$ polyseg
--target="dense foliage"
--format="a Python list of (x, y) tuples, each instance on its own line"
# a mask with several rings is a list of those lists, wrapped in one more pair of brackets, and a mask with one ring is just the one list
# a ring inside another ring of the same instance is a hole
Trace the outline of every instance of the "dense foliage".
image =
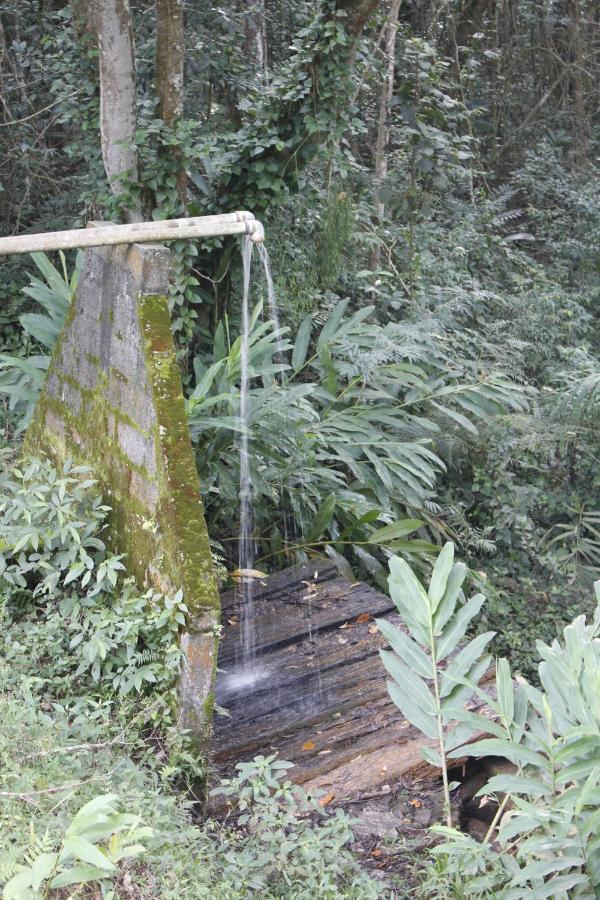
[[(535, 898), (596, 897), (600, 883), (600, 840), (598, 744), (600, 740), (600, 710), (596, 688), (600, 671), (600, 581), (595, 584), (597, 607), (591, 624), (581, 615), (565, 628), (563, 644), (557, 638), (550, 647), (539, 640), (537, 648), (542, 660), (538, 668), (541, 690), (522, 679), (515, 684), (506, 658), (497, 661), (494, 692), (480, 688), (479, 682), (491, 659), (486, 650), (494, 632), (480, 635), (453, 653), (463, 639), (470, 620), (477, 615), (485, 599), (480, 593), (462, 605), (457, 603), (465, 575), (464, 564), (454, 562), (454, 548), (449, 542), (439, 554), (426, 592), (404, 560), (393, 558), (390, 563), (390, 591), (406, 628), (378, 622), (393, 650), (380, 652), (391, 679), (388, 683), (389, 694), (405, 715), (425, 736), (435, 741), (438, 749), (424, 748), (425, 757), (436, 760), (443, 771), (447, 825), (433, 829), (445, 839), (432, 850), (437, 863), (424, 886), (425, 896), (468, 898), (494, 897), (515, 900), (525, 896)], [(513, 764), (512, 770), (494, 776), (483, 784), (477, 795), (498, 797), (498, 808), (481, 843), (453, 827), (449, 792), (458, 785), (447, 782), (451, 759), (467, 755), (479, 758), (495, 755)], [(492, 720), (464, 708), (469, 695), (484, 700)], [(490, 736), (465, 746), (460, 745), (482, 732)]]
[(346, 897), (360, 900), (379, 897), (378, 886), (362, 873), (346, 847), (352, 838), (351, 821), (343, 812), (328, 816), (317, 800), (292, 787), (285, 776), (292, 764), (272, 757), (241, 765), (236, 775), (217, 788), (232, 806), (231, 824), (207, 820), (201, 827), (193, 822), (194, 804), (177, 798), (205, 773), (186, 736), (175, 725), (174, 690), (180, 659), (177, 634), (187, 612), (180, 598), (138, 593), (123, 575), (121, 559), (105, 549), (106, 511), (88, 474), (67, 466), (63, 472), (35, 460), (3, 477), (0, 486), (0, 713), (3, 724), (0, 736), (0, 824), (3, 836), (0, 848), (0, 882), (5, 900), (35, 900), (68, 885), (100, 884), (104, 897), (209, 898), (236, 900), (257, 894), (275, 898)]
[[(494, 647), (550, 697), (552, 687), (536, 661), (564, 653), (553, 641), (569, 621), (593, 610), (590, 587), (600, 572), (600, 483), (599, 180), (600, 6), (593, 0), (411, 0), (399, 3), (358, 0), (264, 0), (186, 5), (181, 109), (169, 115), (154, 72), (158, 2), (130, 0), (136, 51), (136, 147), (140, 173), (115, 197), (102, 163), (98, 58), (88, 0), (0, 2), (0, 232), (18, 234), (83, 225), (88, 219), (121, 219), (137, 203), (149, 219), (253, 209), (264, 219), (279, 305), (279, 327), (266, 312), (266, 290), (256, 262), (252, 289), (250, 457), (256, 564), (265, 570), (327, 555), (348, 575), (386, 584), (389, 559), (397, 556), (422, 578), (446, 540), (456, 543), (475, 589), (484, 586), (488, 601), (471, 623), (480, 649), (493, 629)], [(141, 729), (161, 728), (159, 763), (169, 781), (193, 763), (174, 727), (169, 697), (178, 659), (175, 635), (186, 610), (182, 598), (158, 599), (121, 580), (120, 560), (108, 550), (101, 505), (88, 510), (84, 528), (64, 537), (48, 514), (77, 518), (94, 490), (34, 464), (3, 481), (0, 554), (8, 631), (4, 659), (26, 678), (27, 702), (9, 685), (10, 716), (50, 717), (57, 747), (74, 721), (82, 743), (95, 743), (124, 704)], [(236, 566), (239, 502), (241, 270), (237, 243), (214, 239), (202, 243), (174, 242), (170, 300), (190, 423), (213, 546), (229, 571)], [(37, 255), (5, 260), (0, 308), (0, 447), (17, 448), (77, 284), (81, 258)], [(538, 853), (534, 842), (513, 847), (493, 863), (486, 847), (459, 850), (482, 883), (505, 887)], [(137, 797), (163, 776), (147, 763), (145, 736), (128, 758)], [(570, 808), (538, 785), (534, 814), (586, 816), (587, 804)], [(41, 695), (52, 683), (56, 700), (86, 691), (72, 713), (44, 709)], [(64, 805), (52, 842), (26, 851), (56, 853), (76, 806)], [(528, 749), (545, 714), (529, 687)], [(545, 758), (572, 740), (559, 723), (547, 748), (533, 748)], [(578, 642), (594, 647), (591, 627), (577, 622)], [(169, 797), (163, 816), (186, 818)], [(223, 839), (222, 867), (238, 838)], [(39, 494), (39, 506), (31, 509), (23, 494)], [(191, 843), (210, 838), (185, 829)], [(115, 765), (111, 744), (104, 772)], [(148, 819), (141, 799), (132, 809)], [(460, 839), (451, 833), (449, 858)], [(23, 647), (33, 647), (30, 670)]]

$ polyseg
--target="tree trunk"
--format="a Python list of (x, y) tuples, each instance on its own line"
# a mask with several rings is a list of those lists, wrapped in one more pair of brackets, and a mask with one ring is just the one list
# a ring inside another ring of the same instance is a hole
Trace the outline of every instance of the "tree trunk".
[(266, 36), (265, 7), (264, 0), (256, 0), (249, 9), (245, 12), (243, 28), (244, 32), (244, 51), (247, 58), (254, 61), (258, 81), (266, 81), (267, 69)]
[[(136, 91), (133, 34), (129, 0), (96, 0), (95, 15), (99, 54), (100, 92), (100, 120), (102, 155), (106, 174), (112, 190), (119, 197), (127, 192), (126, 182), (136, 184), (139, 180), (137, 151), (134, 145), (136, 121)], [(126, 215), (127, 221), (138, 221), (142, 218), (139, 198), (128, 198)]]
[(156, 32), (156, 72), (157, 114), (168, 127), (173, 127), (182, 115), (183, 109), (184, 59), (185, 53), (183, 7), (183, 0), (156, 0), (157, 27)]
[[(395, 66), (395, 53), (399, 11), (402, 0), (392, 0), (386, 26), (384, 49), (385, 47), (386, 69), (379, 99), (379, 114), (375, 153), (374, 179), (375, 201), (374, 207), (375, 217), (381, 221), (385, 211), (385, 205), (381, 197), (381, 189), (387, 174), (387, 147), (389, 136), (389, 111), (393, 93)], [(375, 271), (379, 266), (381, 254), (381, 244), (378, 243), (371, 253), (370, 268)]]
[[(156, 40), (156, 71), (157, 115), (170, 128), (174, 128), (183, 114), (184, 98), (184, 73), (185, 49), (183, 0), (156, 0), (156, 17), (157, 21)], [(173, 155), (176, 161), (176, 169), (177, 189), (182, 213), (186, 214), (187, 204), (187, 178), (184, 161), (180, 149), (169, 146), (163, 149), (165, 154)]]
[(584, 75), (584, 65), (582, 45), (582, 29), (581, 12), (579, 0), (570, 0), (570, 44), (571, 88), (574, 104), (573, 134), (574, 142), (574, 156), (576, 164), (580, 166), (584, 164), (587, 158), (589, 134), (585, 104)]

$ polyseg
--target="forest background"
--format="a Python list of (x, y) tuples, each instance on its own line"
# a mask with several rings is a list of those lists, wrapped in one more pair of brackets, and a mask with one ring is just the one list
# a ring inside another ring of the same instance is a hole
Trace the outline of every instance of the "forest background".
[[(474, 570), (489, 575), (490, 613), (508, 648), (527, 666), (530, 621), (548, 637), (571, 615), (581, 584), (599, 570), (600, 548), (597, 458), (598, 346), (598, 107), (600, 10), (583, 0), (454, 0), (450, 2), (324, 3), (188, 4), (182, 34), (180, 3), (133, 3), (132, 16), (137, 76), (135, 140), (139, 172), (117, 201), (109, 192), (101, 156), (98, 58), (86, 3), (4, 3), (1, 8), (0, 232), (6, 234), (68, 228), (139, 206), (154, 218), (249, 209), (265, 219), (285, 340), (295, 347), (285, 386), (273, 380), (274, 336), (255, 335), (253, 473), (259, 558), (278, 567), (317, 552), (349, 560), (357, 573), (381, 579), (386, 553), (399, 551), (417, 559), (450, 536)], [(235, 339), (239, 332), (239, 262), (232, 244), (175, 245), (172, 305), (210, 529), (218, 552), (229, 562), (237, 510)], [(31, 263), (17, 257), (4, 263), (4, 293), (0, 320), (2, 439), (11, 441), (31, 406), (39, 373), (15, 368), (7, 357), (38, 357), (54, 339), (34, 297), (23, 295)], [(417, 532), (375, 537), (376, 528), (399, 519), (424, 523)]]
[[(133, 139), (121, 143), (99, 108), (101, 59), (96, 47), (93, 17), (111, 4), (0, 1), (0, 234), (21, 234), (75, 227), (94, 219), (163, 218), (251, 209), (265, 224), (280, 311), (281, 334), (260, 305), (264, 284), (253, 288), (251, 455), (257, 567), (269, 569), (327, 556), (347, 575), (386, 585), (388, 557), (399, 554), (424, 575), (445, 540), (450, 538), (489, 598), (479, 626), (498, 630), (497, 651), (509, 655), (515, 670), (536, 678), (534, 638), (552, 639), (575, 614), (589, 610), (590, 585), (600, 570), (600, 498), (598, 406), (600, 401), (598, 116), (600, 85), (600, 10), (594, 0), (339, 0), (204, 4), (162, 0), (121, 5), (136, 48), (125, 78), (132, 88)], [(240, 261), (236, 243), (214, 239), (199, 245), (174, 242), (170, 305), (214, 556), (222, 574), (235, 567), (239, 494)], [(3, 261), (3, 294), (0, 309), (0, 438), (7, 461), (18, 446), (76, 284), (81, 261), (74, 255)], [(110, 187), (101, 154), (106, 137), (130, 162), (129, 175)]]

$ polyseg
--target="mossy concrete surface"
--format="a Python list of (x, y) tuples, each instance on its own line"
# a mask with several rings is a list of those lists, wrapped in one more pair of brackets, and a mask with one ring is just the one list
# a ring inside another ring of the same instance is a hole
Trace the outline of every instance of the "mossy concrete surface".
[(126, 555), (127, 569), (141, 584), (171, 595), (182, 587), (190, 615), (189, 626), (181, 640), (187, 661), (179, 683), (183, 724), (205, 745), (212, 711), (219, 623), (219, 601), (194, 458), (190, 441), (180, 375), (173, 343), (167, 299), (169, 250), (155, 244), (88, 249), (75, 302), (52, 358), (46, 382), (26, 437), (25, 451), (37, 455), (48, 455), (58, 462), (68, 457), (93, 467), (112, 514), (111, 542), (115, 550)]

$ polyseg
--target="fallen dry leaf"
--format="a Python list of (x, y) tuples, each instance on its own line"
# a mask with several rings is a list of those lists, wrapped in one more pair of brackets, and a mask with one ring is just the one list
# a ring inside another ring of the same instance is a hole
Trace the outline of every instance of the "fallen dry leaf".
[(236, 579), (245, 578), (257, 579), (264, 578), (268, 577), (267, 573), (261, 571), (256, 569), (244, 568), (239, 568), (230, 573), (231, 577)]
[(361, 624), (365, 623), (369, 621), (371, 617), (371, 613), (363, 613), (358, 616), (355, 621), (355, 624)]
[(309, 595), (314, 595), (317, 591), (317, 587), (313, 582), (303, 581), (302, 582), (306, 587)]
[(233, 618), (227, 620), (229, 625), (234, 626), (238, 624), (238, 623), (237, 619)]
[(408, 802), (414, 808), (420, 808), (422, 807), (422, 803), (419, 799), (414, 799)]
[(319, 805), (323, 807), (329, 804), (333, 800), (335, 795), (331, 793), (324, 796), (319, 799)]
[(377, 848), (371, 851), (371, 855), (374, 857), (378, 857), (382, 856), (383, 852), (383, 850), (379, 848)]
[(309, 740), (302, 745), (302, 750), (307, 751), (314, 750), (316, 747), (315, 741)]
[(374, 624), (370, 626), (368, 630), (369, 634), (373, 635), (378, 633), (379, 630), (377, 625), (375, 624)]
[(339, 629), (342, 630), (347, 629), (352, 627), (353, 626), (349, 623), (347, 622), (340, 626), (339, 625)]

